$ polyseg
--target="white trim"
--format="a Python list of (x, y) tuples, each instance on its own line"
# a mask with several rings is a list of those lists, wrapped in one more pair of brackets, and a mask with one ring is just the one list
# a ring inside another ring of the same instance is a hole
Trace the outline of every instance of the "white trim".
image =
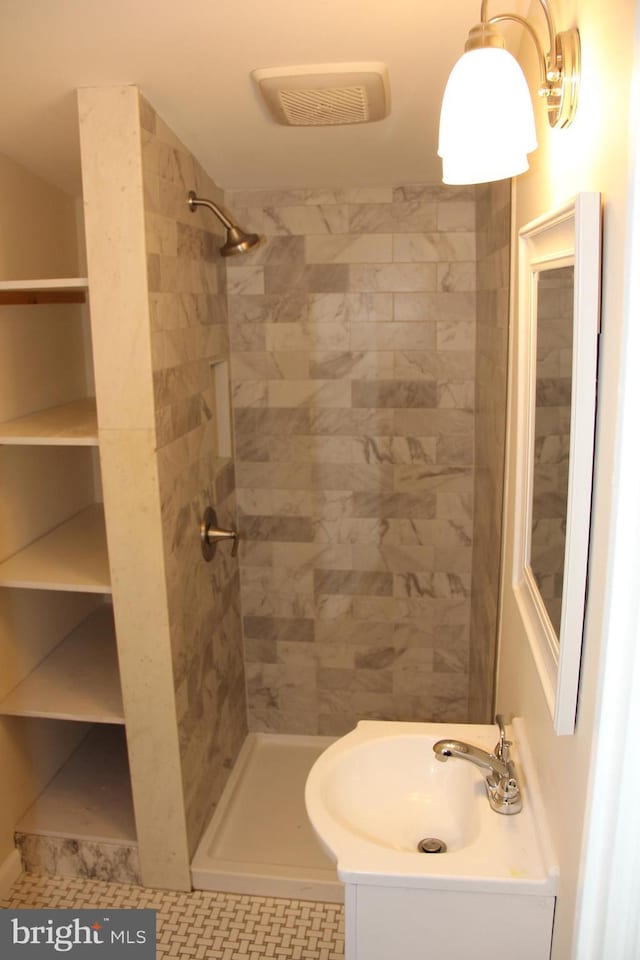
[[(640, 408), (640, 234), (640, 75), (636, 73), (631, 99), (630, 122), (632, 144), (625, 273), (624, 328), (618, 401), (617, 439), (611, 528), (611, 561), (604, 614), (600, 688), (592, 752), (590, 796), (581, 865), (582, 894), (577, 906), (574, 956), (580, 960), (640, 957), (640, 818), (637, 811), (640, 792), (640, 767), (637, 756), (637, 738), (640, 725), (640, 506), (637, 481), (640, 476), (640, 445), (638, 441), (638, 412)], [(636, 26), (637, 43), (640, 47), (640, 18)]]
[(13, 849), (0, 866), (0, 899), (7, 899), (13, 885), (20, 875), (22, 871), (20, 855), (17, 849)]
[[(517, 402), (515, 442), (517, 447), (512, 587), (557, 735), (574, 733), (582, 643), (588, 556), (597, 372), (597, 340), (599, 325), (601, 236), (601, 194), (584, 191), (550, 214), (546, 214), (524, 226), (519, 233), (518, 257), (519, 271), (517, 320), (520, 332), (517, 353)], [(560, 639), (550, 619), (530, 564), (532, 519), (537, 343), (537, 293), (539, 272), (574, 265), (572, 381), (569, 471)]]

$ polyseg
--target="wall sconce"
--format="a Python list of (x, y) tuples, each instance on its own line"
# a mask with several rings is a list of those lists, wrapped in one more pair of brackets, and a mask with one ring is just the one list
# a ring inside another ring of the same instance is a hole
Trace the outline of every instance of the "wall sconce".
[(580, 43), (577, 28), (557, 33), (549, 0), (539, 0), (544, 12), (549, 38), (549, 51), (545, 54), (537, 33), (528, 20), (516, 14), (507, 13), (487, 18), (488, 0), (481, 0), (481, 22), (471, 29), (465, 47), (465, 52), (453, 68), (446, 87), (441, 110), (438, 155), (443, 159), (443, 183), (464, 184), (488, 182), (515, 176), (529, 169), (527, 156), (537, 145), (532, 103), (524, 74), (516, 60), (504, 47), (504, 39), (494, 24), (509, 20), (522, 24), (533, 40), (538, 56), (541, 79), (539, 95), (545, 98), (549, 123), (553, 127), (563, 127), (571, 124), (576, 112), (580, 71)]

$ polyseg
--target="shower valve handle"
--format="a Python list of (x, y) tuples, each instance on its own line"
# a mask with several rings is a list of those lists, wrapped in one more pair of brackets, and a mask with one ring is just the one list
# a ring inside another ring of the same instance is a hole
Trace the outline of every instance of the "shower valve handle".
[(218, 543), (227, 540), (232, 540), (232, 557), (236, 557), (238, 550), (239, 536), (237, 530), (219, 528), (217, 518), (215, 511), (212, 507), (208, 506), (205, 510), (200, 525), (200, 535), (203, 558), (208, 562), (213, 558)]

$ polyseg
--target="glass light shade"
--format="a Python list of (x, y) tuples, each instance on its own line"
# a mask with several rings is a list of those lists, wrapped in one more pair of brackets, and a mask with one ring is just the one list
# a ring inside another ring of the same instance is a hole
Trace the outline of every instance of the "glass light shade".
[(519, 65), (513, 56), (502, 48), (483, 47), (466, 52), (455, 64), (446, 87), (441, 109), (438, 154), (443, 159), (443, 182), (451, 184), (466, 184), (496, 181), (517, 175), (529, 169), (527, 155), (537, 147), (533, 109), (526, 81)]

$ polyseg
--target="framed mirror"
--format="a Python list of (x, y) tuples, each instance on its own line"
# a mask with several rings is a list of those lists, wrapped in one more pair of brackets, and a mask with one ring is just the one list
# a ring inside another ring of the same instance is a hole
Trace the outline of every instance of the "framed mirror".
[(601, 266), (601, 201), (598, 193), (582, 193), (561, 208), (526, 225), (519, 233), (518, 367), (517, 430), (517, 463), (514, 591), (557, 734), (574, 733), (586, 597), (596, 398)]

